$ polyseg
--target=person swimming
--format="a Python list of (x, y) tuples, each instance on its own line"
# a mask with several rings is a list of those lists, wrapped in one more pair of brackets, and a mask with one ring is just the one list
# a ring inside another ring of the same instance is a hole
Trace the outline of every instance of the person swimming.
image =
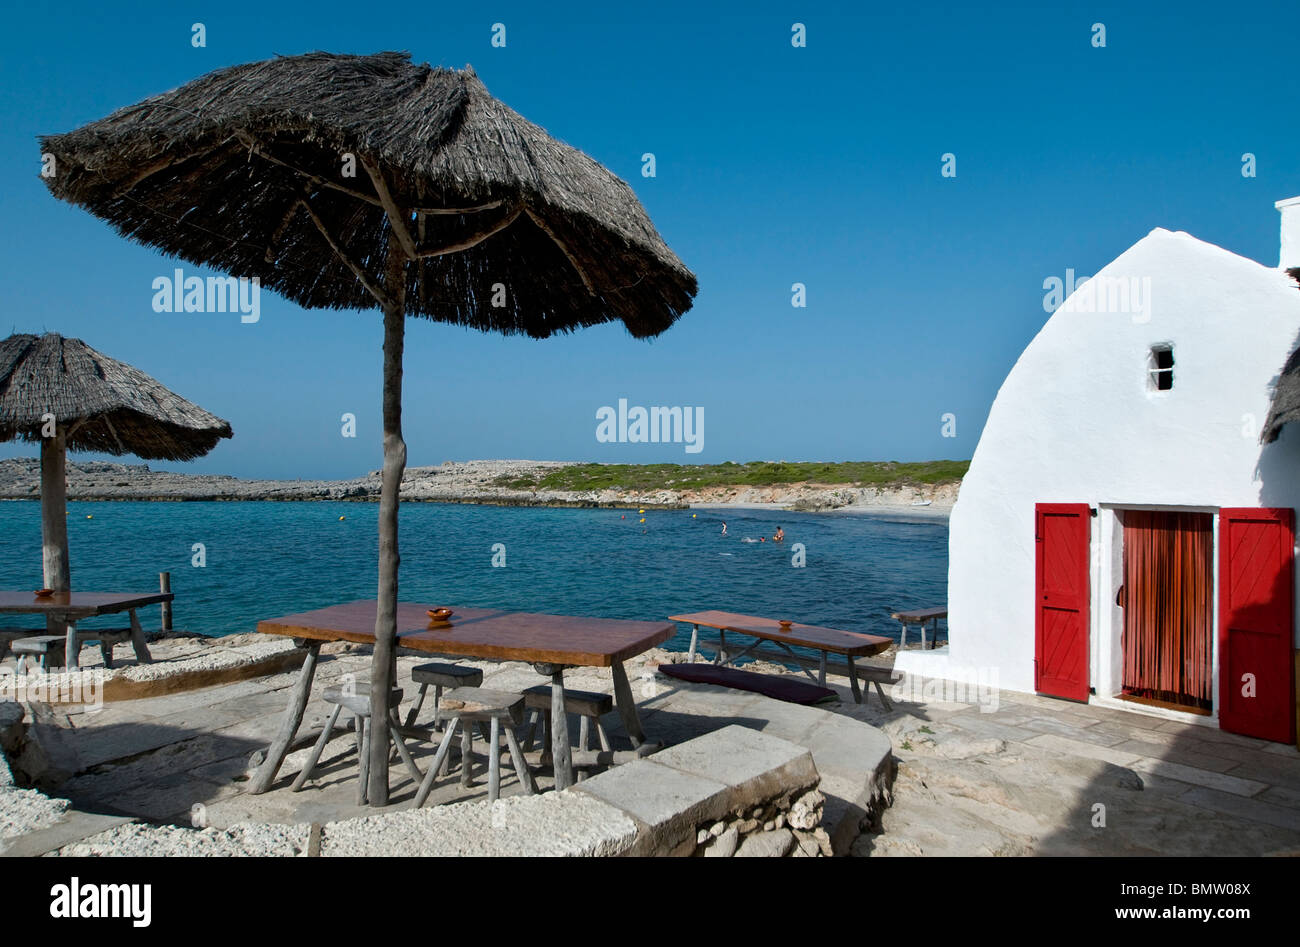
[(773, 541), (778, 543), (783, 542), (784, 538), (784, 532), (782, 528), (778, 526), (775, 533), (773, 537)]
[(721, 535), (727, 535), (727, 525), (725, 521), (722, 522)]

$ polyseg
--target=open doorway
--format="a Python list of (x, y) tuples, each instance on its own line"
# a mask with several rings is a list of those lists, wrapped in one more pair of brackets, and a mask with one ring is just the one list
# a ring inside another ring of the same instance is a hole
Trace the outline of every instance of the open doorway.
[(1123, 610), (1121, 699), (1209, 716), (1213, 709), (1214, 541), (1212, 517), (1209, 513), (1123, 510), (1123, 582), (1116, 600)]

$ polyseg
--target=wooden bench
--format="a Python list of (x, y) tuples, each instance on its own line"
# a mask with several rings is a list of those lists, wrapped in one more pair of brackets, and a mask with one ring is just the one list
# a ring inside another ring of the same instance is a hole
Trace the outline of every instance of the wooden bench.
[(945, 606), (917, 610), (893, 612), (891, 618), (900, 622), (902, 629), (900, 644), (900, 648), (905, 647), (909, 625), (918, 624), (920, 628), (922, 649), (926, 648), (926, 627), (929, 623), (932, 632), (930, 644), (930, 650), (937, 646), (938, 628), (938, 620), (947, 618), (947, 610)]
[(532, 778), (513, 728), (523, 722), (525, 697), (521, 694), (474, 687), (457, 687), (443, 696), (436, 718), (448, 723), (434, 759), (417, 792), (412, 808), (419, 808), (424, 804), (447, 757), (457, 729), (461, 730), (461, 786), (468, 786), (470, 781), (473, 723), (486, 722), (490, 724), (487, 753), (489, 782), (488, 791), (489, 802), (499, 798), (500, 776), (500, 735), (503, 728), (512, 764), (526, 794), (532, 794), (535, 790)]
[[(746, 657), (759, 656), (774, 663), (799, 666), (810, 679), (824, 685), (826, 672), (834, 673), (849, 678), (855, 689), (858, 681), (865, 682), (867, 686), (862, 695), (861, 703), (865, 703), (873, 684), (885, 710), (892, 711), (892, 705), (883, 690), (883, 686), (896, 684), (902, 677), (894, 672), (892, 665), (873, 665), (854, 661), (852, 665), (845, 661), (830, 658), (824, 655), (821, 659), (810, 658), (788, 650), (779, 650), (761, 644), (746, 649)], [(725, 643), (720, 639), (701, 633), (697, 639), (720, 649), (725, 648)], [(815, 676), (812, 671), (819, 672)]]
[[(28, 657), (36, 657), (41, 669), (66, 666), (66, 637), (62, 635), (49, 635), (33, 629), (0, 629), (0, 657), (4, 657), (5, 652), (11, 652), (18, 656), (16, 671), (22, 674)], [(79, 630), (75, 631), (78, 649), (89, 642), (98, 642), (106, 669), (112, 669), (112, 650), (115, 645), (132, 641), (132, 629), (118, 629)]]
[[(564, 696), (564, 708), (566, 715), (573, 714), (579, 716), (579, 730), (578, 751), (584, 753), (589, 749), (591, 723), (594, 722), (601, 750), (608, 752), (612, 751), (612, 746), (601, 721), (603, 715), (613, 712), (614, 706), (612, 695), (596, 692), (566, 689)], [(553, 726), (552, 713), (552, 687), (543, 684), (524, 689), (525, 707), (529, 712), (529, 726), (524, 745), (526, 751), (533, 750), (535, 735), (540, 722), (541, 728), (540, 738), (544, 746)], [(582, 780), (583, 774), (580, 768), (578, 778)]]

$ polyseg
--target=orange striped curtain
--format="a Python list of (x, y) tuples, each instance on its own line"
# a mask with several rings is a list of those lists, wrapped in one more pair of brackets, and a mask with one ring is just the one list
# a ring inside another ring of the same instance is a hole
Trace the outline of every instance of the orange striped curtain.
[(1120, 602), (1124, 607), (1123, 654), (1123, 691), (1131, 695), (1187, 705), (1209, 708), (1211, 700), (1212, 622), (1213, 575), (1212, 570), (1212, 524), (1210, 514), (1143, 511), (1124, 511), (1124, 589)]

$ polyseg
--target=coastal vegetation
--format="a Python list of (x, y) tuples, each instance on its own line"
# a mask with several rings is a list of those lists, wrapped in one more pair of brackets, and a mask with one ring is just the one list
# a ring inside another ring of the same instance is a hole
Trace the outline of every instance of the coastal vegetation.
[(517, 489), (581, 491), (617, 488), (645, 491), (667, 489), (685, 490), (712, 487), (758, 487), (802, 483), (864, 487), (891, 487), (912, 485), (954, 483), (960, 481), (969, 467), (969, 461), (938, 460), (922, 462), (780, 462), (761, 461), (699, 465), (669, 464), (574, 464), (532, 474), (506, 474), (493, 481), (495, 486)]

